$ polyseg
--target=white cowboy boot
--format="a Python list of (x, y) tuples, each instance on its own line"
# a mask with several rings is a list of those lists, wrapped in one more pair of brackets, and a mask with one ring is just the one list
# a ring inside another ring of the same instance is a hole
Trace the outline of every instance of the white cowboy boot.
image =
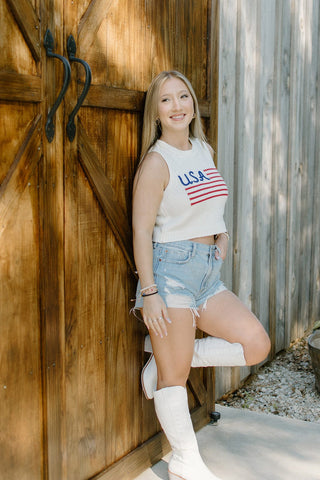
[[(243, 348), (240, 343), (232, 343), (220, 338), (209, 336), (201, 339), (195, 339), (194, 348), (194, 352), (192, 360), (191, 367), (228, 366), (243, 366), (247, 364), (244, 356)], [(147, 399), (153, 399), (153, 393), (157, 387), (157, 368), (152, 349), (151, 340), (148, 334), (145, 339), (145, 351), (151, 353), (151, 355), (143, 369), (141, 375), (141, 382), (144, 393)]]
[(157, 368), (154, 356), (152, 352), (147, 362), (143, 368), (141, 374), (141, 383), (144, 394), (147, 399), (152, 399), (154, 395), (154, 391), (157, 390)]
[(162, 428), (172, 448), (172, 456), (169, 462), (168, 471), (170, 480), (219, 480), (219, 478), (212, 473), (210, 471), (204, 463), (199, 452), (198, 446), (189, 411), (187, 393), (186, 388), (179, 386), (174, 386), (161, 389), (154, 392), (154, 400), (156, 413)]

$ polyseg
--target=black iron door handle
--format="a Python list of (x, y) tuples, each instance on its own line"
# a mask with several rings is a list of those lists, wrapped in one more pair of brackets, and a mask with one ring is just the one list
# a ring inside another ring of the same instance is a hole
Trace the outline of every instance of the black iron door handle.
[(46, 52), (47, 57), (51, 57), (56, 58), (63, 62), (64, 68), (64, 80), (62, 88), (54, 104), (50, 110), (48, 114), (45, 130), (47, 138), (50, 143), (53, 141), (55, 130), (54, 120), (54, 116), (58, 108), (61, 103), (69, 85), (71, 77), (71, 68), (67, 58), (64, 57), (53, 52), (54, 48), (54, 40), (51, 31), (47, 28), (44, 39), (44, 45)]
[(74, 120), (89, 90), (91, 84), (91, 80), (92, 76), (90, 67), (87, 62), (82, 59), (75, 57), (76, 51), (76, 43), (72, 35), (69, 35), (67, 42), (67, 50), (70, 63), (75, 62), (80, 63), (85, 69), (85, 73), (86, 75), (84, 87), (80, 95), (76, 105), (72, 111), (69, 116), (67, 125), (66, 130), (69, 139), (71, 143), (75, 138), (76, 128)]

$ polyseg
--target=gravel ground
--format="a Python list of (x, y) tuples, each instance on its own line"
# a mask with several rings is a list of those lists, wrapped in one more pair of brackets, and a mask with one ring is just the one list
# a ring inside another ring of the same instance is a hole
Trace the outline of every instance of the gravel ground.
[(320, 423), (320, 395), (315, 388), (315, 377), (312, 369), (311, 360), (308, 351), (307, 340), (308, 334), (304, 337), (296, 341), (285, 351), (279, 353), (274, 360), (266, 364), (259, 369), (258, 373), (251, 375), (241, 388), (234, 392), (225, 395), (216, 403), (226, 406), (231, 406), (237, 408), (246, 408), (253, 411), (262, 412), (312, 422)]

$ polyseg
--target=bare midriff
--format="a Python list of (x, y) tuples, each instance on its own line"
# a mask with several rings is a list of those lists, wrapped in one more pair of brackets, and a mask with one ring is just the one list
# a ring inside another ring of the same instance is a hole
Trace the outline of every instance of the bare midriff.
[(189, 240), (193, 242), (196, 242), (204, 244), (211, 245), (215, 244), (215, 242), (214, 235), (209, 235), (211, 236), (198, 237), (190, 239)]

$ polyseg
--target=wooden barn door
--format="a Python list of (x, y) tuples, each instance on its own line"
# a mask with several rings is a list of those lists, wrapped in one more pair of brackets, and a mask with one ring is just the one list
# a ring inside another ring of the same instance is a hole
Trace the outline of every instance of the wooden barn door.
[[(27, 479), (71, 480), (133, 478), (159, 458), (168, 448), (155, 417), (153, 403), (144, 399), (140, 386), (140, 372), (145, 360), (143, 350), (144, 326), (129, 313), (135, 293), (135, 278), (131, 244), (131, 186), (139, 151), (145, 92), (153, 76), (162, 70), (174, 68), (185, 73), (193, 84), (198, 96), (206, 130), (211, 143), (215, 146), (215, 92), (212, 87), (215, 73), (210, 59), (215, 55), (214, 28), (216, 2), (189, 0), (84, 0), (80, 1), (28, 0), (1, 0), (1, 35), (11, 39), (3, 43), (0, 79), (1, 138), (0, 191), (0, 307), (1, 311), (0, 340), (1, 452), (0, 467), (4, 480)], [(192, 370), (189, 381), (189, 398), (196, 427), (204, 425), (213, 402), (212, 370)], [(63, 85), (65, 69), (58, 59), (47, 56), (43, 44), (46, 29), (51, 31), (54, 41), (54, 52), (67, 58), (71, 51), (71, 80), (62, 103), (54, 115), (55, 132), (50, 140), (45, 129), (47, 116)], [(72, 135), (67, 127), (71, 113), (83, 91), (89, 68), (72, 57), (85, 61), (92, 71), (92, 85), (76, 115)]]
[(61, 376), (64, 360), (64, 340), (62, 335), (64, 320), (63, 211), (63, 113), (60, 107), (55, 116), (55, 137), (51, 144), (47, 141), (44, 130), (48, 112), (52, 107), (63, 81), (62, 68), (51, 59), (47, 63), (43, 45), (44, 28), (51, 28), (57, 47), (63, 45), (63, 31), (60, 32), (62, 4), (48, 0), (0, 0), (0, 32), (1, 44), (0, 77), (0, 309), (0, 477), (4, 480), (22, 479), (33, 480), (47, 478), (48, 459), (55, 457), (51, 463), (57, 462), (58, 468), (50, 467), (54, 473), (51, 478), (59, 478), (61, 459), (63, 455), (60, 439), (63, 435), (61, 423), (64, 413)]

